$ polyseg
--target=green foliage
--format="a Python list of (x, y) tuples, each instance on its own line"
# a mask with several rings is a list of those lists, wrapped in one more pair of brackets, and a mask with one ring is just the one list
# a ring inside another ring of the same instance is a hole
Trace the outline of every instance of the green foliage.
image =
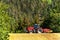
[(60, 13), (51, 13), (50, 18), (51, 16), (51, 26), (50, 24), (51, 30), (52, 28), (54, 32), (60, 32)]
[[(60, 32), (60, 16), (59, 15), (60, 15), (60, 6), (59, 5), (60, 5), (60, 0), (1, 0), (1, 2), (3, 2), (3, 3), (0, 3), (1, 6), (0, 6), (0, 14), (1, 16), (0, 17), (1, 20), (0, 22), (3, 22), (0, 25), (2, 25), (3, 27), (6, 27), (4, 28), (5, 29), (7, 30), (8, 28), (9, 32), (20, 32), (21, 33), (21, 32), (24, 32), (24, 28), (27, 27), (28, 25), (33, 25), (34, 23), (37, 23), (40, 24), (40, 27), (41, 25), (45, 27), (47, 26), (47, 27), (50, 27), (54, 32)], [(6, 6), (9, 5), (9, 6)], [(6, 3), (4, 4), (4, 3)], [(14, 20), (12, 21), (12, 20)], [(59, 26), (57, 27), (57, 26)], [(1, 29), (1, 30), (3, 30)], [(55, 30), (55, 29), (57, 29)], [(3, 4), (3, 5), (2, 4)], [(6, 4), (6, 5), (5, 4)], [(3, 14), (2, 14), (3, 13)], [(7, 21), (7, 22), (6, 21)], [(7, 27), (7, 28), (6, 28)]]
[(8, 33), (13, 32), (15, 32), (15, 30), (17, 27), (16, 28), (17, 25), (14, 19), (15, 18), (10, 17), (8, 14), (7, 10), (9, 7), (9, 5), (4, 3), (0, 2), (0, 40), (7, 40), (8, 34)]
[(52, 4), (52, 0), (47, 0), (48, 4)]

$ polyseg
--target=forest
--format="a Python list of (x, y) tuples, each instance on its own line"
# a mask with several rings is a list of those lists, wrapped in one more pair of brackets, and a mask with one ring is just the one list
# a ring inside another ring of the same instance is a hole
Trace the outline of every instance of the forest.
[(24, 28), (28, 26), (28, 25), (32, 25), (31, 26), (35, 24), (35, 23), (39, 24), (39, 26), (43, 27), (47, 27), (51, 29), (52, 31), (53, 29), (53, 33), (60, 33), (60, 0), (0, 0), (0, 40), (8, 40), (7, 37), (8, 37), (8, 33), (25, 33), (24, 30)]

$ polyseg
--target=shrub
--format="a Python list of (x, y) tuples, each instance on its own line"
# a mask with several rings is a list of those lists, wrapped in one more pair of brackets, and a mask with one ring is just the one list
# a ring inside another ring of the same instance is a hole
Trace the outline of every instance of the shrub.
[(50, 28), (53, 29), (54, 32), (60, 32), (60, 13), (51, 13), (50, 15), (51, 19), (51, 23)]
[(10, 17), (8, 14), (7, 10), (9, 7), (9, 5), (4, 3), (0, 2), (0, 40), (7, 40), (8, 34), (8, 33), (12, 32), (16, 32), (15, 31), (17, 25), (14, 18)]

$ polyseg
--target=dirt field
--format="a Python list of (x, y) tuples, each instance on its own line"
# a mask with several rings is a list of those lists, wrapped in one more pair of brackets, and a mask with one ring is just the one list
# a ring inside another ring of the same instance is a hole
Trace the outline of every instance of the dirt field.
[(8, 34), (10, 35), (9, 40), (60, 40), (60, 34), (58, 33), (47, 33), (35, 34), (36, 33), (32, 34), (22, 33), (21, 34), (17, 33), (19, 34), (13, 33), (15, 34)]

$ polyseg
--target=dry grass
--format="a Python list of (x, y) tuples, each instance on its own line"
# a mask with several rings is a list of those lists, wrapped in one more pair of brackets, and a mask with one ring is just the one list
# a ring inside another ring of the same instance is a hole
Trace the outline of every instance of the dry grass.
[(60, 40), (60, 34), (58, 33), (47, 33), (35, 34), (36, 33), (32, 34), (23, 33), (19, 34), (18, 34), (14, 33), (16, 34), (8, 34), (10, 35), (9, 40)]

